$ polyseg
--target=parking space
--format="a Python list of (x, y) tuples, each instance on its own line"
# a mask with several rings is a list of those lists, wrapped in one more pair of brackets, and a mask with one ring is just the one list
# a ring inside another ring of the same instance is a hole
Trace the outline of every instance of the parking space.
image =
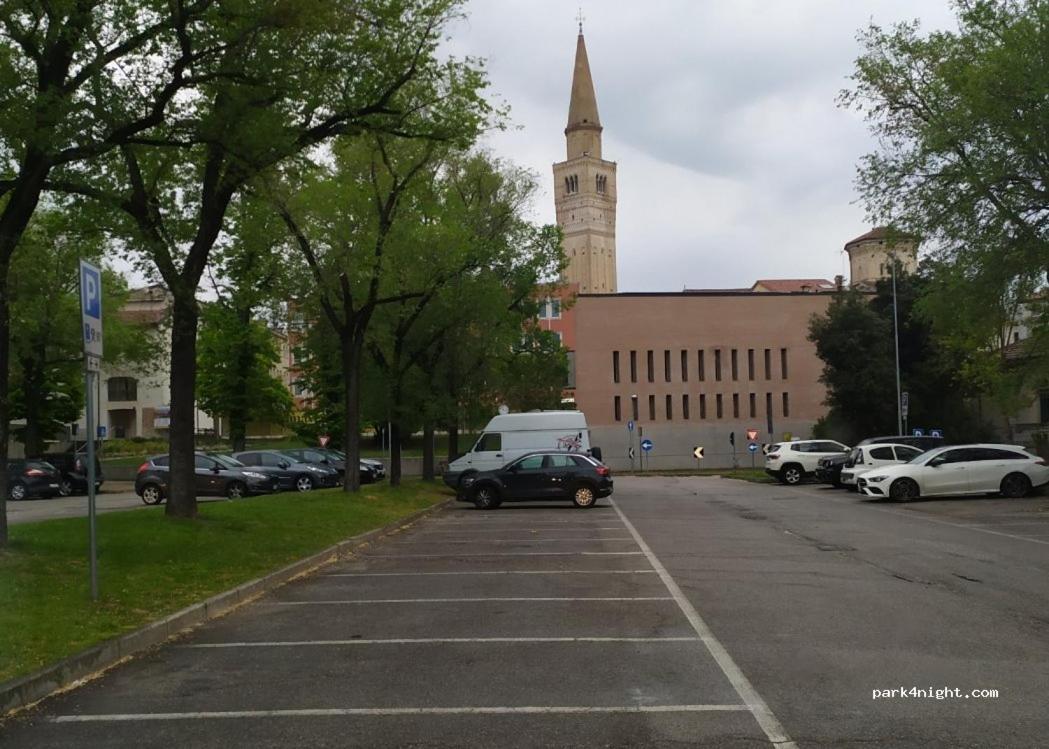
[(361, 550), (355, 557), (281, 589), (262, 600), (54, 700), (7, 728), (7, 737), (21, 746), (185, 745), (204, 746), (350, 745), (367, 746), (673, 746), (700, 744), (715, 746), (792, 746), (773, 715), (624, 515), (607, 500), (586, 512), (563, 506), (516, 506), (486, 513), (462, 504)]

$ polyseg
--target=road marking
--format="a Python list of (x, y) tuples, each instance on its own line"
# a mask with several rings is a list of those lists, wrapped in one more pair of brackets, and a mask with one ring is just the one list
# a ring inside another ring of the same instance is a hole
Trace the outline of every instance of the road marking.
[[(980, 527), (970, 524), (954, 523), (929, 517), (916, 510), (908, 511), (902, 511), (879, 507), (868, 506), (869, 510), (896, 515), (901, 517), (917, 519), (932, 523), (984, 533), (1043, 545), (1049, 545), (1049, 540), (1039, 539), (1011, 534)], [(825, 499), (825, 496), (801, 489), (794, 489), (799, 493), (820, 499)]]
[(700, 642), (699, 637), (688, 637), (506, 637), (484, 638), (404, 638), (336, 640), (286, 641), (203, 643), (181, 645), (176, 647), (191, 649), (209, 649), (271, 647), (353, 646), (358, 645), (450, 644), (478, 644), (565, 643), (665, 643)]
[(364, 573), (330, 573), (321, 575), (318, 577), (376, 577), (409, 576), (447, 576), (470, 575), (527, 575), (582, 574), (655, 574), (656, 570), (650, 569), (642, 570), (502, 570), (427, 572), (386, 572)]
[(433, 603), (465, 602), (511, 602), (612, 601), (618, 602), (637, 601), (662, 601), (675, 600), (671, 597), (661, 597), (473, 597), (439, 598), (373, 599), (320, 600), (316, 601), (284, 601), (266, 602), (265, 605), (286, 606), (332, 605), (380, 604)]
[(772, 744), (779, 749), (797, 749), (797, 745), (790, 739), (782, 725), (713, 633), (674, 580), (629, 520), (614, 501), (609, 501), (675, 600), (693, 628), (736, 691), (748, 708)]
[(401, 545), (436, 544), (465, 544), (498, 543), (547, 542), (589, 542), (612, 541), (633, 541), (632, 537), (573, 537), (551, 538), (536, 538), (527, 536), (519, 538), (509, 538), (459, 539), (454, 538), (448, 539), (426, 539), (416, 538), (416, 540), (401, 542)]
[(55, 723), (122, 722), (179, 720), (300, 717), (383, 716), (426, 715), (578, 714), (637, 713), (688, 713), (746, 711), (750, 709), (747, 705), (723, 704), (693, 704), (687, 705), (569, 706), (462, 707), (351, 708), (332, 708), (246, 711), (218, 711), (206, 712), (68, 715), (55, 716), (49, 720)]
[(624, 552), (614, 551), (583, 551), (581, 552), (501, 552), (479, 553), (415, 554), (379, 554), (359, 555), (363, 558), (371, 559), (386, 558), (397, 559), (410, 558), (489, 557), (524, 556), (628, 556), (643, 555), (641, 551), (628, 551)]
[[(573, 531), (585, 529), (586, 530), (622, 530), (622, 526), (586, 526), (555, 528), (547, 528), (537, 529), (546, 532)], [(467, 529), (459, 530), (428, 530), (420, 528), (416, 535), (440, 534), (463, 533), (486, 534), (492, 532), (488, 529), (480, 530)], [(524, 533), (534, 532), (527, 528), (523, 528), (519, 525), (512, 525), (498, 529), (502, 531), (518, 531)]]

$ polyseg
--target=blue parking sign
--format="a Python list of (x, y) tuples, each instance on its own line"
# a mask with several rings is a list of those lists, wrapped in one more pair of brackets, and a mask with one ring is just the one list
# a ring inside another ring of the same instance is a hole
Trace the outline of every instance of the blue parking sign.
[(912, 430), (912, 436), (919, 437), (924, 436), (924, 431), (921, 429), (916, 428)]
[(83, 344), (85, 356), (89, 359), (101, 359), (103, 352), (102, 317), (102, 286), (101, 271), (99, 267), (81, 259), (79, 276), (80, 282), (80, 296), (82, 317)]

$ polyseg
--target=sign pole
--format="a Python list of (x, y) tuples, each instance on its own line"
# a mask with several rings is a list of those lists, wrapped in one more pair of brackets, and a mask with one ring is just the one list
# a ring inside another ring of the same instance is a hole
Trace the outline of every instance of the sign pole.
[(81, 324), (85, 371), (85, 404), (87, 452), (87, 462), (90, 590), (92, 600), (97, 602), (99, 595), (97, 560), (95, 447), (98, 431), (96, 413), (98, 404), (93, 379), (98, 376), (103, 349), (102, 306), (102, 285), (101, 268), (82, 259), (79, 262), (79, 285), (82, 320)]

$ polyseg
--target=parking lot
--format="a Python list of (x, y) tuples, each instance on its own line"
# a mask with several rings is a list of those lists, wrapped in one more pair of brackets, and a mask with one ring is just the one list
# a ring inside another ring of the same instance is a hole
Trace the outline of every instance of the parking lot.
[[(484, 513), (461, 504), (362, 549), (356, 556), (297, 582), (43, 705), (0, 729), (0, 744), (34, 747), (151, 746), (767, 746), (1028, 747), (1041, 744), (1049, 728), (1044, 708), (1049, 677), (1049, 552), (1049, 503), (1044, 498), (885, 505), (813, 486), (785, 487), (706, 478), (618, 478), (615, 500), (586, 511), (558, 505), (512, 506)], [(872, 699), (872, 689), (908, 686), (996, 689), (994, 700)]]

